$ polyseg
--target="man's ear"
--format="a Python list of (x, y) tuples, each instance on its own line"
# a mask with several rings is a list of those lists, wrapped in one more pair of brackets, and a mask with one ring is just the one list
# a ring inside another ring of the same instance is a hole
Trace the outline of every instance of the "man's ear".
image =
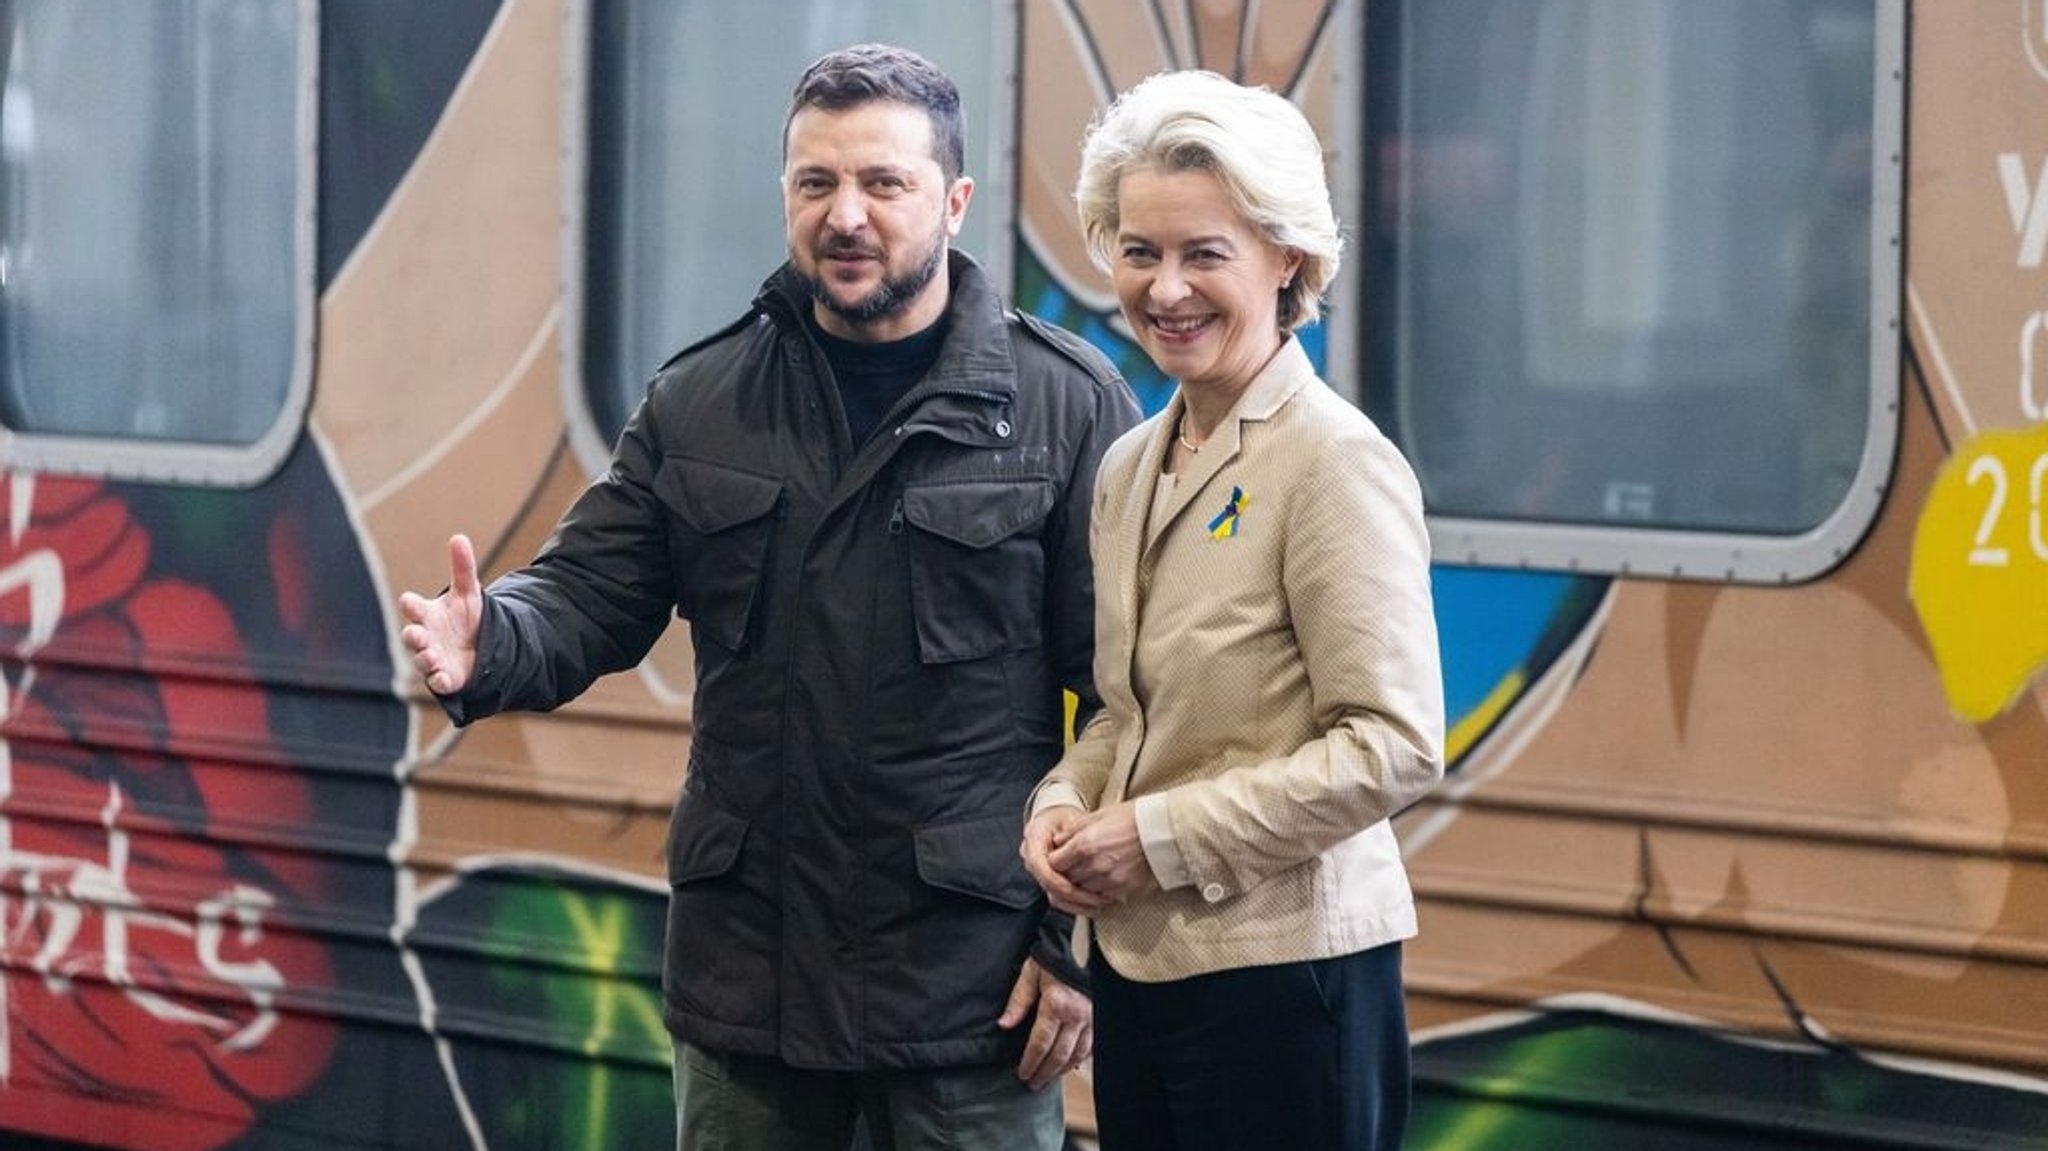
[(946, 226), (949, 237), (957, 237), (962, 229), (967, 209), (975, 188), (975, 184), (972, 178), (963, 175), (955, 180), (948, 190), (946, 198)]

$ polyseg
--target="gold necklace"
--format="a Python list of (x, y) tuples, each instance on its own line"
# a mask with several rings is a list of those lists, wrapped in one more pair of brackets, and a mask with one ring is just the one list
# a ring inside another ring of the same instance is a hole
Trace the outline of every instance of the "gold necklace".
[(1176, 423), (1176, 437), (1180, 444), (1192, 454), (1198, 454), (1201, 449), (1201, 445), (1190, 442), (1185, 433), (1185, 416)]

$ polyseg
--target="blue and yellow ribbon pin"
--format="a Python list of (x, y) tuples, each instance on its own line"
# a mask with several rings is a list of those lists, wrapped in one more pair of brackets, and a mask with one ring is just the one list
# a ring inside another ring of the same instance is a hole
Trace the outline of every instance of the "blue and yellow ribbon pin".
[(1250, 502), (1243, 492), (1241, 487), (1234, 486), (1230, 497), (1223, 510), (1206, 524), (1209, 535), (1212, 539), (1223, 539), (1235, 536), (1238, 532), (1240, 515), (1242, 511)]

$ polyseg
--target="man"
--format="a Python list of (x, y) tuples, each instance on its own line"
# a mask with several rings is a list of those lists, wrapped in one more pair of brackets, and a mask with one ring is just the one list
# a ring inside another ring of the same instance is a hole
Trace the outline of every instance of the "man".
[(970, 202), (957, 89), (933, 64), (905, 50), (866, 44), (821, 58), (799, 80), (783, 133), (788, 257), (742, 319), (666, 363), (619, 439), (610, 469), (577, 500), (534, 563), (480, 590), (470, 542), (451, 540), (451, 588), (435, 599), (405, 594), (403, 643), (458, 724), (510, 708), (549, 709), (645, 655), (673, 610), (691, 621), (697, 668), (694, 740), (667, 847), (671, 900), (665, 964), (665, 1020), (675, 1039), (682, 1147), (845, 1149), (858, 1118), (881, 1148), (1059, 1146), (1060, 1093), (1044, 1089), (1091, 1050), (1091, 1012), (1065, 940), (1072, 921), (1047, 907), (1015, 854), (1027, 794), (1062, 750), (1064, 686), (1092, 712), (1092, 584), (1086, 522), (1100, 453), (1138, 418), (1129, 390), (1104, 358), (1073, 336), (1003, 308), (980, 267), (949, 248)]

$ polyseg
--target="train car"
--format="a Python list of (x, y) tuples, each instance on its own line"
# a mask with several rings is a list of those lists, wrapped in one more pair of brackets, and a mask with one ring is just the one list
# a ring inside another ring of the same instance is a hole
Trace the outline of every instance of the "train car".
[[(1161, 68), (1207, 66), (1298, 100), (1325, 137), (1349, 255), (1324, 322), (1303, 334), (1330, 379), (1392, 434), (1418, 470), (1430, 516), (1453, 761), (1444, 786), (1398, 819), (1423, 925), (1405, 952), (1418, 1087), (1408, 1146), (1423, 1151), (1571, 1148), (2048, 1148), (2048, 27), (2040, 0), (434, 0), (10, 0), (0, 10), (0, 867), (0, 1146), (130, 1149), (635, 1149), (674, 1145), (668, 1045), (658, 1010), (667, 818), (691, 740), (692, 651), (679, 622), (645, 663), (559, 710), (452, 729), (396, 647), (396, 595), (443, 583), (449, 534), (469, 532), (492, 573), (523, 563), (592, 474), (657, 363), (737, 315), (781, 255), (778, 138), (790, 83), (816, 54), (867, 38), (919, 48), (962, 81), (977, 190), (963, 242), (1027, 309), (1101, 345), (1154, 410), (1171, 390), (1131, 342), (1073, 224), (1081, 130), (1116, 91)], [(1075, 1142), (1092, 1133), (1089, 1083), (1067, 1084)]]

